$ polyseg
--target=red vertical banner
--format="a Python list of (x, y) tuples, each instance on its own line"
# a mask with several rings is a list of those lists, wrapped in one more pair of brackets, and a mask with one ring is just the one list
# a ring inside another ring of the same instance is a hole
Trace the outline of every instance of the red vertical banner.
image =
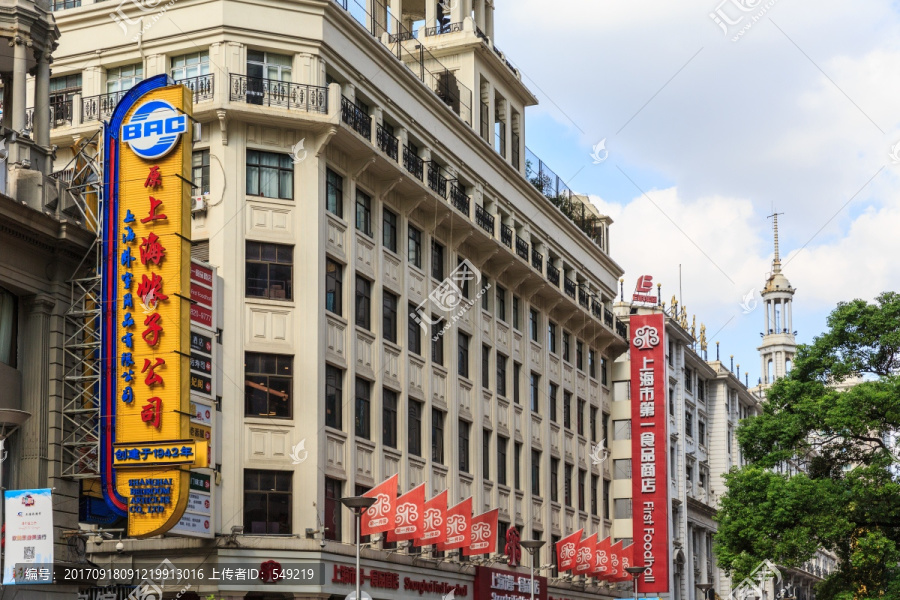
[(575, 569), (577, 550), (581, 540), (583, 529), (582, 529), (561, 539), (557, 544), (557, 568), (559, 572), (569, 571)]
[(448, 491), (444, 490), (439, 494), (425, 503), (423, 518), (423, 532), (421, 536), (415, 540), (415, 545), (422, 546), (441, 544), (446, 540), (447, 532), (445, 525)]
[(499, 521), (499, 507), (475, 517), (471, 520), (470, 535), (470, 545), (463, 547), (463, 555), (468, 556), (496, 552), (497, 548), (498, 525)]
[(610, 566), (609, 554), (610, 538), (607, 538), (597, 543), (594, 555), (594, 563), (590, 574), (602, 580), (609, 580), (609, 564)]
[(425, 484), (423, 483), (396, 499), (395, 518), (395, 527), (387, 531), (386, 537), (388, 541), (396, 541), (413, 540), (422, 535), (424, 527), (423, 523), (425, 498)]
[(470, 544), (472, 512), (472, 497), (469, 497), (458, 504), (448, 509), (446, 513), (445, 525), (446, 535), (446, 539), (444, 543), (438, 544), (437, 550), (442, 551), (451, 550), (461, 548)]
[(665, 322), (663, 314), (631, 315), (629, 326), (631, 333), (630, 346), (632, 430), (633, 531), (634, 549), (632, 559), (634, 564), (641, 564), (648, 567), (639, 581), (639, 591), (646, 593), (667, 593), (669, 589), (668, 522), (668, 488), (667, 459), (668, 445), (666, 422)]
[(395, 525), (396, 506), (398, 482), (398, 476), (396, 474), (364, 494), (365, 497), (371, 497), (377, 500), (368, 510), (363, 513), (361, 521), (361, 536), (370, 535), (375, 533), (386, 532), (393, 529)]
[(576, 565), (574, 571), (574, 575), (589, 575), (594, 561), (594, 556), (596, 549), (598, 534), (594, 533), (586, 538), (578, 544), (576, 552)]

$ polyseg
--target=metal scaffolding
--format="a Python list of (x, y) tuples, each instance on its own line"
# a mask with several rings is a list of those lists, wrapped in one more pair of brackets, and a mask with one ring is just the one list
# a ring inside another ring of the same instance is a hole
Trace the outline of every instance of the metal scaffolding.
[(55, 172), (52, 176), (65, 184), (69, 208), (97, 237), (70, 282), (71, 290), (70, 304), (66, 313), (64, 349), (65, 365), (63, 412), (62, 475), (66, 477), (87, 478), (99, 476), (100, 405), (99, 391), (102, 367), (100, 356), (101, 295), (102, 225), (103, 183), (103, 127), (92, 136), (73, 145), (74, 157), (63, 170)]

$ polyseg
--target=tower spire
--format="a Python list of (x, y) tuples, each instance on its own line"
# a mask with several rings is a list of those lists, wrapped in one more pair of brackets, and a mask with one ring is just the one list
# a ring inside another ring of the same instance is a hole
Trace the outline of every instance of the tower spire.
[(781, 272), (781, 267), (778, 232), (778, 216), (785, 213), (778, 213), (776, 212), (768, 217), (773, 219), (774, 243), (773, 271), (777, 273)]

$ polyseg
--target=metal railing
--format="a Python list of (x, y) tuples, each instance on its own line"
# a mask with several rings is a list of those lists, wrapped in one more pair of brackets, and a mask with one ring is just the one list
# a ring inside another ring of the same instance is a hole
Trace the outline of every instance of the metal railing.
[(533, 246), (531, 252), (531, 262), (533, 267), (539, 271), (543, 271), (543, 255), (537, 251)]
[(560, 280), (560, 273), (558, 269), (554, 266), (548, 262), (547, 267), (547, 278), (554, 286), (558, 287)]
[(402, 31), (395, 34), (389, 34), (389, 43), (393, 44), (395, 43), (412, 40), (417, 38), (417, 31)]
[(580, 305), (588, 309), (589, 303), (589, 296), (587, 291), (580, 286), (578, 289), (578, 300)]
[(469, 212), (470, 199), (458, 185), (459, 184), (449, 184), (449, 193), (451, 202), (459, 211), (468, 216)]
[(415, 176), (417, 179), (421, 181), (423, 177), (423, 170), (424, 160), (412, 152), (410, 150), (408, 146), (404, 146), (403, 153), (403, 160), (404, 166), (408, 172)]
[(529, 244), (525, 240), (518, 236), (516, 236), (516, 252), (521, 258), (527, 262), (529, 259)]
[(428, 161), (427, 181), (428, 187), (446, 199), (447, 193), (447, 180), (440, 172), (440, 166), (433, 161)]
[(616, 319), (615, 325), (615, 329), (617, 334), (624, 339), (628, 339), (628, 333), (627, 326), (622, 322)]
[(512, 248), (513, 238), (513, 231), (510, 227), (505, 224), (501, 223), (501, 240), (507, 247)]
[(351, 100), (342, 95), (341, 104), (341, 109), (342, 121), (347, 124), (358, 133), (368, 140), (371, 140), (371, 117), (361, 109)]
[(230, 74), (230, 100), (254, 105), (273, 106), (309, 112), (327, 113), (328, 99), (328, 91), (327, 87), (300, 84), (236, 74)]
[(594, 316), (599, 320), (603, 320), (603, 310), (604, 308), (602, 304), (595, 299), (593, 299), (591, 303), (591, 311)]
[(432, 27), (425, 28), (425, 37), (461, 31), (463, 30), (463, 22), (457, 22), (453, 23), (445, 23)]
[(568, 278), (564, 278), (564, 290), (567, 295), (574, 299), (576, 296), (576, 283)]
[(604, 307), (604, 322), (607, 326), (611, 328), (613, 327), (614, 319), (613, 313), (608, 309)]
[(492, 236), (494, 235), (495, 227), (495, 217), (480, 205), (475, 204), (475, 218), (477, 225), (478, 225)]
[(119, 91), (100, 95), (82, 98), (82, 122), (104, 120), (110, 118), (120, 99), (124, 96), (127, 91)]
[(376, 130), (376, 136), (377, 142), (382, 151), (396, 161), (398, 158), (398, 151), (399, 143), (398, 139), (386, 130), (383, 125), (379, 123)]
[(214, 74), (207, 74), (194, 77), (176, 80), (176, 84), (182, 84), (189, 88), (193, 93), (193, 102), (197, 103), (201, 101), (210, 100), (214, 99)]

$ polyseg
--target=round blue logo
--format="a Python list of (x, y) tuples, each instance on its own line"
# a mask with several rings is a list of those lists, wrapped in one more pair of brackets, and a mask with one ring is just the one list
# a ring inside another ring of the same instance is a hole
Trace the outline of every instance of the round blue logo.
[(122, 126), (122, 140), (128, 143), (133, 152), (142, 159), (156, 159), (164, 156), (174, 149), (178, 142), (180, 135), (187, 131), (187, 115), (179, 112), (168, 102), (161, 100), (151, 100), (138, 107), (131, 117), (130, 121)]

